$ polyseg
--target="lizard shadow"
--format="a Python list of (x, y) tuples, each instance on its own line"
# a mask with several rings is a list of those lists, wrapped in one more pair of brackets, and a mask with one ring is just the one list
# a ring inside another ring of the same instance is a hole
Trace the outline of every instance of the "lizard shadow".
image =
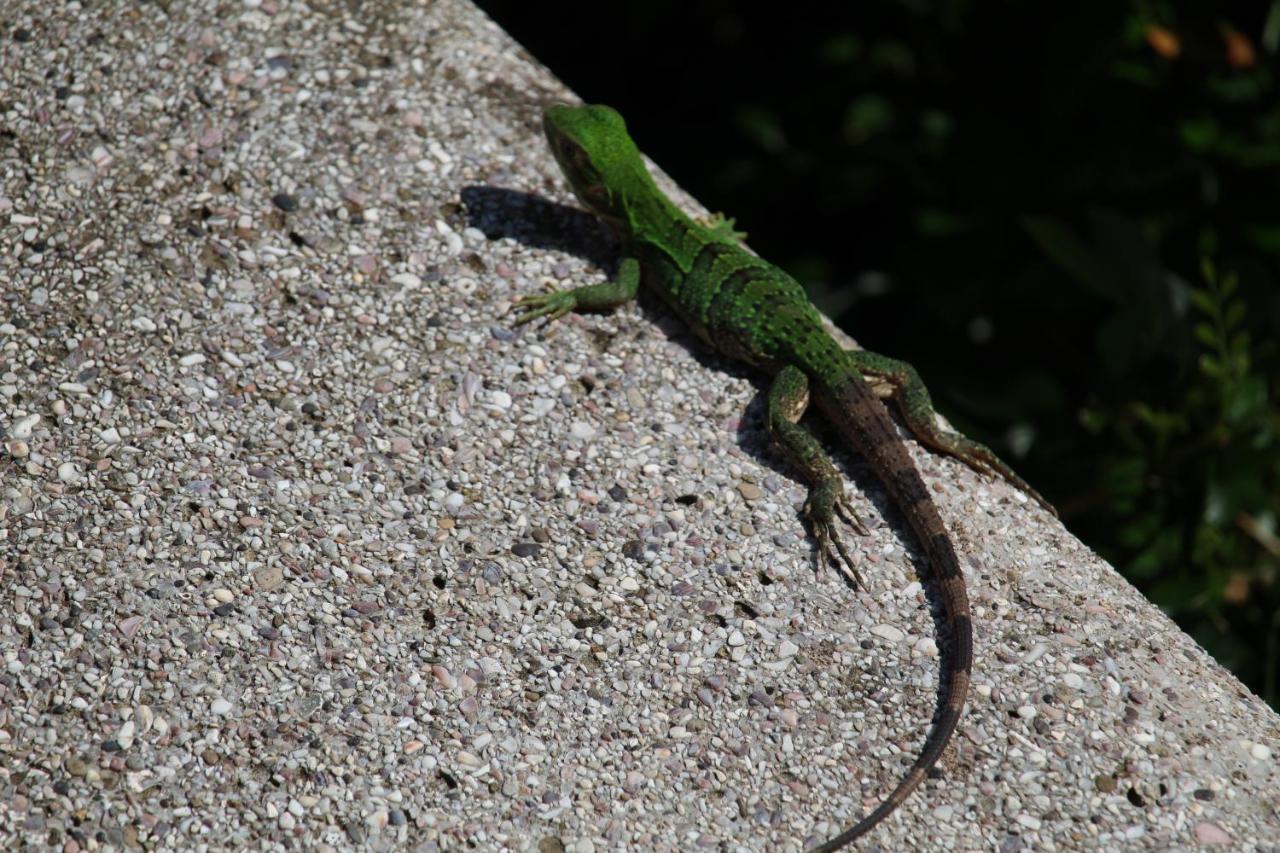
[[(461, 190), (461, 199), (469, 225), (481, 231), (490, 239), (510, 238), (529, 248), (557, 251), (579, 257), (611, 276), (618, 264), (618, 241), (598, 218), (580, 209), (552, 201), (532, 193), (485, 185), (470, 185)], [(702, 366), (751, 381), (758, 390), (740, 417), (735, 437), (739, 447), (781, 477), (795, 482), (798, 473), (774, 446), (764, 426), (768, 387), (760, 372), (706, 348), (655, 296), (641, 288), (638, 301), (642, 311), (681, 342)], [(935, 636), (946, 638), (949, 634), (943, 614), (941, 591), (928, 569), (928, 561), (912, 529), (866, 461), (859, 454), (833, 438), (834, 432), (810, 417), (807, 421), (816, 429), (823, 444), (853, 482), (856, 490), (854, 497), (861, 495), (903, 544), (912, 565), (923, 568), (922, 579), (935, 626)], [(815, 563), (824, 559), (806, 523), (804, 538), (809, 541)], [(802, 502), (795, 506), (796, 518), (804, 524)], [(851, 589), (857, 586), (842, 572), (835, 572)], [(857, 535), (846, 527), (843, 536)]]
[(493, 186), (473, 185), (462, 188), (460, 195), (469, 225), (481, 231), (490, 240), (510, 238), (530, 248), (555, 250), (581, 258), (611, 274), (616, 270), (618, 243), (606, 226), (596, 217), (580, 209), (561, 204), (531, 193)]
[[(462, 189), (461, 196), (469, 226), (476, 228), (493, 240), (510, 238), (530, 248), (560, 252), (581, 258), (608, 275), (615, 274), (618, 263), (618, 241), (597, 217), (580, 209), (561, 204), (530, 193), (492, 186), (469, 186)], [(740, 363), (719, 355), (695, 339), (680, 320), (659, 300), (642, 287), (636, 300), (642, 311), (688, 349), (697, 361), (707, 368), (750, 380), (759, 390), (745, 409), (736, 436), (739, 446), (779, 475), (790, 477), (796, 473), (774, 449), (763, 426), (767, 390), (758, 373)]]

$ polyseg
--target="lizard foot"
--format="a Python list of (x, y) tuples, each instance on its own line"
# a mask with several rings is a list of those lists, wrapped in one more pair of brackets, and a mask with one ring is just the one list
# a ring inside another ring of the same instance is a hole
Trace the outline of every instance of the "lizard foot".
[(1039, 504), (1054, 516), (1058, 515), (1056, 508), (1020, 477), (992, 451), (984, 445), (960, 435), (950, 435), (946, 437), (947, 444), (944, 448), (975, 470), (995, 478), (1001, 478), (1013, 485)]
[(547, 317), (549, 322), (557, 319), (573, 311), (577, 304), (576, 298), (572, 291), (560, 291), (554, 290), (548, 293), (522, 296), (514, 302), (515, 310), (522, 312), (515, 321), (515, 325), (519, 326), (540, 317)]
[(869, 531), (853, 509), (840, 487), (836, 485), (835, 489), (813, 489), (803, 510), (812, 524), (822, 557), (837, 565), (845, 576), (857, 587), (862, 587), (863, 581), (837, 530), (836, 520), (837, 516), (861, 535), (867, 535)]

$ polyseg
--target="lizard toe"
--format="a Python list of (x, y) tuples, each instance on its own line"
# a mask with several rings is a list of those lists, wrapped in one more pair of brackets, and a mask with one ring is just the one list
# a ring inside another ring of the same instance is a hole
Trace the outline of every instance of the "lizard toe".
[(551, 292), (553, 293), (528, 295), (521, 297), (515, 301), (514, 308), (520, 313), (513, 324), (519, 326), (541, 317), (546, 317), (550, 323), (570, 312), (574, 306), (574, 299), (570, 294), (561, 292)]
[(838, 534), (829, 523), (815, 523), (814, 527), (815, 535), (819, 544), (819, 551), (822, 557), (839, 568), (841, 572), (854, 586), (859, 588), (863, 586), (863, 581), (851, 557)]
[(838, 513), (843, 520), (860, 535), (867, 536), (870, 532), (866, 525), (858, 515), (849, 502), (846, 496), (842, 495), (837, 500), (835, 505)]

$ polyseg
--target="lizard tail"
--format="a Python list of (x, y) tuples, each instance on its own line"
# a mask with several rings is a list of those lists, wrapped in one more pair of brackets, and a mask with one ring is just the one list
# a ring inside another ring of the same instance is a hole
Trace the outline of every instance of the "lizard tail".
[(838, 371), (839, 380), (822, 380), (823, 372), (810, 371), (810, 380), (824, 387), (815, 398), (827, 418), (873, 467), (901, 511), (906, 515), (925, 552), (942, 595), (944, 619), (951, 632), (952, 650), (943, 677), (943, 693), (924, 747), (911, 768), (887, 798), (857, 824), (812, 850), (833, 852), (868, 832), (908, 798), (938, 761), (957, 727), (967, 698), (973, 655), (971, 612), (962, 572), (952, 541), (916, 467), (887, 412), (855, 370)]

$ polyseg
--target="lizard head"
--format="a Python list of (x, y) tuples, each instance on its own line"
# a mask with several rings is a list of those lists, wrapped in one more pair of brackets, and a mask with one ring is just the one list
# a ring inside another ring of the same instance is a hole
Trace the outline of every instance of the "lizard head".
[(543, 127), (554, 156), (578, 198), (594, 212), (608, 220), (626, 219), (625, 199), (629, 190), (649, 186), (651, 181), (637, 148), (627, 133), (623, 117), (616, 111), (604, 105), (553, 105), (544, 110)]

